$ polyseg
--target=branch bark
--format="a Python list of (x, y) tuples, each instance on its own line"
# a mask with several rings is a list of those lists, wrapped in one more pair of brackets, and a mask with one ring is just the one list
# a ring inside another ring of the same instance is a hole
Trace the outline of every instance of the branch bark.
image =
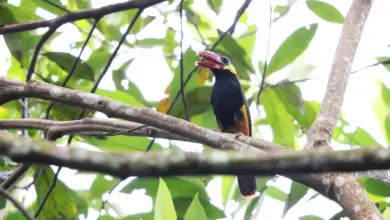
[[(249, 151), (252, 153), (264, 153), (264, 151), (254, 148), (254, 146), (267, 151), (275, 151), (286, 150), (286, 148), (276, 144), (244, 136), (239, 136), (237, 140), (228, 136), (190, 123), (184, 120), (178, 119), (171, 116), (160, 113), (148, 108), (138, 108), (123, 104), (117, 101), (108, 99), (101, 96), (85, 92), (74, 90), (53, 85), (38, 81), (31, 81), (27, 83), (22, 83), (2, 77), (0, 77), (0, 104), (23, 97), (30, 97), (39, 98), (79, 107), (92, 109), (106, 114), (110, 116), (137, 122), (161, 129), (206, 145), (211, 147), (232, 149), (242, 151)], [(343, 206), (338, 199), (339, 195), (333, 190), (336, 184), (344, 183), (344, 179), (337, 179), (338, 175), (325, 174), (327, 175), (310, 174), (306, 175), (286, 175), (286, 176), (311, 188), (319, 192), (325, 196), (339, 203)], [(65, 149), (64, 147), (60, 152), (55, 152), (60, 155)], [(100, 160), (104, 155), (99, 155)], [(360, 193), (364, 195), (362, 188)], [(366, 209), (360, 209), (362, 212)]]
[(68, 14), (49, 20), (36, 21), (18, 24), (6, 25), (0, 28), (0, 35), (3, 34), (13, 33), (37, 29), (37, 28), (48, 27), (54, 24), (61, 26), (60, 25), (78, 20), (90, 18), (97, 18), (113, 13), (123, 11), (130, 9), (143, 9), (162, 2), (167, 0), (129, 0), (124, 2), (112, 4), (98, 8), (94, 9), (88, 9), (80, 10), (73, 12), (69, 12)]
[[(308, 132), (307, 137), (307, 143), (305, 148), (322, 148), (331, 150), (331, 142), (334, 129), (340, 115), (346, 88), (351, 69), (358, 45), (368, 16), (373, 2), (373, 0), (354, 0), (344, 21), (343, 27), (329, 77), (326, 92), (318, 115)], [(336, 181), (332, 189), (334, 195), (341, 206), (347, 211), (348, 215), (354, 219), (383, 219), (380, 212), (372, 202), (364, 191), (361, 185), (355, 179), (351, 173), (344, 173), (334, 174), (329, 173), (320, 175), (324, 177), (330, 177)]]
[[(5, 155), (17, 162), (24, 162), (42, 164), (50, 164), (93, 172), (100, 172), (116, 176), (123, 179), (129, 176), (152, 177), (178, 175), (209, 175), (213, 174), (232, 175), (253, 175), (264, 176), (279, 174), (290, 176), (299, 174), (318, 173), (337, 171), (357, 171), (374, 168), (379, 169), (390, 168), (390, 151), (382, 148), (364, 148), (355, 150), (335, 151), (330, 151), (323, 149), (313, 149), (304, 151), (272, 152), (265, 154), (261, 151), (248, 152), (218, 151), (207, 151), (202, 153), (186, 152), (179, 150), (167, 150), (155, 152), (112, 153), (92, 151), (75, 146), (65, 147), (58, 147), (52, 142), (44, 140), (35, 140), (31, 138), (23, 138), (8, 132), (0, 131), (0, 154)], [(343, 179), (339, 176), (335, 182), (342, 185)], [(324, 179), (324, 183), (330, 179)]]

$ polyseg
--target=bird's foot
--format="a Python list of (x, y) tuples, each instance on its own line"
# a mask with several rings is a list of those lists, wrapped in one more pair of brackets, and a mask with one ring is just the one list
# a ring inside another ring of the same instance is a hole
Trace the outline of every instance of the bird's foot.
[(239, 132), (235, 134), (234, 139), (237, 139), (241, 136), (246, 136), (241, 132)]

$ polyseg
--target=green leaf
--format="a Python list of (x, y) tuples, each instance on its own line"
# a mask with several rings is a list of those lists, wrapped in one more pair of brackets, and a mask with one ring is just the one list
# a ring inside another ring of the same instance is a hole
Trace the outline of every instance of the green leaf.
[(283, 216), (285, 216), (290, 209), (300, 200), (305, 196), (309, 188), (306, 186), (299, 183), (293, 181), (290, 187), (290, 193), (288, 194), (283, 213)]
[[(148, 145), (150, 141), (148, 138), (144, 137), (129, 136), (125, 136), (121, 135), (123, 136), (110, 136), (106, 137), (103, 139), (95, 137), (85, 136), (83, 138), (87, 143), (99, 148), (101, 150), (112, 152), (125, 152), (144, 151)], [(151, 149), (152, 151), (156, 151), (161, 150), (163, 149), (160, 144), (154, 143)]]
[(263, 195), (256, 197), (252, 199), (250, 203), (247, 207), (244, 215), (245, 216), (244, 219), (251, 219), (252, 213), (257, 205), (259, 204), (260, 200), (263, 196)]
[[(249, 75), (254, 72), (254, 68), (252, 64), (251, 60), (247, 53), (238, 43), (238, 42), (229, 35), (225, 35), (225, 36), (219, 45), (223, 45), (223, 49), (216, 49), (215, 52), (222, 54), (228, 57), (230, 57), (229, 58), (236, 69), (237, 73), (240, 78), (240, 79), (249, 80)], [(219, 36), (219, 37), (224, 33), (218, 30)], [(214, 38), (213, 41), (217, 41), (217, 38)]]
[[(62, 69), (66, 72), (68, 73), (71, 71), (72, 67), (73, 66), (76, 59), (76, 57), (68, 53), (60, 52), (47, 52), (42, 54), (42, 55), (46, 57), (53, 62), (54, 62)], [(80, 59), (74, 71), (74, 77), (83, 79), (91, 81), (94, 81), (94, 72), (91, 66), (90, 66), (84, 61)]]
[(144, 213), (132, 215), (128, 216), (122, 219), (125, 220), (141, 220), (139, 219), (146, 220), (154, 220), (154, 213), (152, 212), (148, 213)]
[[(77, 195), (76, 192), (67, 187), (61, 180), (57, 180), (55, 187), (49, 196), (47, 201), (38, 219), (60, 219), (64, 217), (77, 219), (80, 214), (87, 215), (88, 209), (87, 202), (82, 198)], [(41, 204), (51, 185), (53, 181), (54, 175), (53, 171), (50, 167), (46, 166), (41, 168), (42, 169), (39, 175), (34, 184), (37, 195), (37, 204)]]
[(385, 220), (390, 220), (390, 207), (386, 207), (385, 211), (383, 212), (383, 216)]
[(112, 91), (100, 89), (99, 88), (96, 92), (96, 94), (115, 100), (128, 104), (132, 106), (139, 107), (144, 107), (144, 104), (143, 104), (137, 100), (132, 96), (125, 92), (117, 90), (116, 91)]
[(99, 197), (101, 197), (105, 192), (110, 190), (116, 184), (118, 180), (117, 178), (110, 177), (110, 180), (109, 180), (104, 176), (106, 175), (98, 174), (92, 184), (90, 192), (92, 196)]
[(314, 0), (307, 0), (306, 3), (307, 7), (315, 14), (319, 17), (327, 21), (335, 23), (342, 24), (344, 23), (344, 18), (340, 11), (337, 8), (330, 4), (322, 1)]
[(285, 201), (285, 200), (287, 196), (285, 192), (284, 192), (278, 188), (273, 186), (268, 186), (266, 190), (266, 195), (271, 197), (277, 200), (281, 201)]
[[(200, 177), (168, 177), (163, 179), (164, 180), (169, 189), (171, 194), (173, 198), (180, 197), (189, 197), (192, 199), (197, 194), (200, 199), (208, 199), (207, 191), (206, 193), (205, 189), (205, 185), (203, 181)], [(147, 194), (153, 198), (156, 196), (158, 183), (158, 178), (137, 178), (131, 182), (120, 191), (126, 193), (130, 193), (136, 189), (140, 189), (144, 188), (147, 189)]]
[(165, 39), (150, 38), (146, 38), (141, 40), (136, 40), (135, 44), (137, 47), (144, 48), (152, 48), (158, 46), (163, 46), (165, 41), (163, 40)]
[[(193, 49), (189, 47), (184, 53), (183, 56), (183, 72), (184, 80), (186, 79), (190, 72), (194, 67), (195, 63), (197, 60), (196, 52), (192, 50)], [(175, 96), (179, 92), (180, 88), (180, 65), (179, 65), (175, 68), (172, 67), (172, 65), (169, 65), (174, 74), (174, 76), (171, 82), (170, 87), (170, 101), (174, 100)], [(185, 93), (194, 89), (198, 86), (197, 82), (199, 77), (199, 75), (195, 73), (193, 73), (193, 75), (187, 84), (185, 88)], [(178, 104), (175, 105), (178, 106)]]
[(375, 140), (369, 133), (362, 128), (359, 127), (354, 131), (345, 132), (345, 127), (349, 126), (349, 123), (342, 118), (340, 120), (341, 126), (336, 127), (332, 136), (334, 140), (336, 140), (341, 143), (345, 144), (358, 146), (365, 147), (382, 147), (382, 145)]
[(261, 95), (261, 101), (264, 107), (267, 116), (266, 119), (268, 123), (271, 127), (273, 132), (273, 142), (280, 144), (284, 146), (294, 148), (296, 139), (295, 134), (297, 130), (296, 126), (293, 123), (293, 119), (285, 108), (283, 102), (278, 97), (276, 92), (272, 90), (265, 90)]
[(196, 194), (193, 200), (188, 208), (186, 213), (184, 217), (184, 220), (202, 220), (202, 219), (206, 220), (207, 218), (206, 214), (201, 203), (200, 202), (198, 198), (198, 194)]
[(232, 186), (235, 180), (235, 177), (231, 176), (224, 176), (220, 177), (222, 178), (221, 192), (222, 198), (222, 204), (226, 205), (227, 201), (228, 201), (228, 197), (230, 193)]
[[(376, 58), (379, 63), (381, 63), (390, 73), (390, 57), (378, 57)], [(390, 102), (389, 100), (388, 102)]]
[(371, 178), (367, 178), (367, 179), (363, 181), (364, 186), (367, 192), (372, 194), (384, 197), (390, 197), (390, 183), (384, 181)]
[[(219, 218), (224, 218), (225, 216), (223, 211), (211, 204), (207, 193), (205, 189), (206, 185), (203, 179), (199, 177), (167, 177), (163, 178), (168, 188), (173, 199), (174, 205), (176, 209), (176, 213), (178, 217), (184, 216), (196, 193), (203, 207), (208, 218), (216, 219)], [(130, 193), (134, 190), (139, 189), (146, 189), (146, 194), (152, 197), (153, 199), (156, 198), (158, 183), (159, 183), (157, 178), (137, 178), (124, 187), (121, 191), (125, 193)]]
[(256, 39), (257, 34), (256, 33), (257, 26), (254, 24), (249, 26), (247, 32), (242, 35), (244, 35), (248, 34), (248, 36), (241, 38), (237, 40), (239, 45), (244, 49), (249, 56), (252, 56)]
[[(204, 87), (198, 87), (190, 91), (185, 95), (186, 97), (187, 104), (188, 108), (187, 110), (190, 117), (194, 116), (195, 115), (203, 113), (210, 109), (211, 107), (210, 103), (212, 87), (206, 86), (202, 86)], [(175, 107), (174, 107), (170, 113), (170, 115), (180, 118), (184, 118), (184, 111), (183, 100), (179, 99), (176, 103)]]
[(297, 120), (300, 125), (306, 129), (308, 129), (314, 121), (318, 111), (319, 111), (319, 103), (308, 102), (303, 100), (301, 91), (300, 91), (299, 87), (293, 84), (290, 84), (282, 86), (276, 87), (272, 89), (276, 94), (280, 101), (283, 105), (288, 113), (296, 120)]
[(100, 73), (103, 69), (111, 54), (110, 52), (110, 48), (107, 45), (103, 44), (98, 48), (99, 49), (94, 50), (90, 57), (88, 58), (87, 62), (93, 69), (96, 75), (100, 75)]
[(13, 212), (9, 214), (6, 216), (6, 220), (24, 220), (27, 218), (22, 213), (18, 211), (19, 212)]
[(307, 216), (302, 216), (298, 219), (301, 220), (323, 220), (323, 218), (318, 216), (310, 215), (305, 215)]
[(168, 219), (176, 219), (177, 217), (174, 205), (172, 199), (171, 195), (167, 186), (162, 178), (160, 178), (156, 197), (154, 215), (156, 220), (161, 219), (161, 220)]
[(315, 23), (310, 25), (299, 28), (290, 35), (279, 47), (271, 59), (269, 63), (267, 75), (269, 76), (273, 73), (282, 69), (295, 61), (297, 57), (301, 55), (308, 47), (315, 34), (318, 27), (318, 23)]
[(221, 13), (220, 12), (220, 11), (222, 4), (223, 1), (221, 0), (209, 0), (208, 2), (207, 0), (207, 5), (217, 14)]

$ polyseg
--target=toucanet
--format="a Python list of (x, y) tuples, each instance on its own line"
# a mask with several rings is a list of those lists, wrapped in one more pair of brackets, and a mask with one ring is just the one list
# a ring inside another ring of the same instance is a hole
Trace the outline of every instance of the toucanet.
[[(220, 132), (232, 133), (240, 135), (252, 136), (251, 118), (246, 99), (238, 78), (238, 75), (235, 68), (227, 57), (219, 54), (208, 51), (202, 51), (197, 53), (197, 56), (201, 57), (201, 61), (196, 62), (196, 65), (204, 67), (210, 70), (215, 77), (215, 82), (212, 89), (211, 99), (211, 103), (216, 119)], [(243, 197), (248, 198), (256, 194), (256, 183), (255, 176), (238, 176), (238, 183), (240, 191)]]

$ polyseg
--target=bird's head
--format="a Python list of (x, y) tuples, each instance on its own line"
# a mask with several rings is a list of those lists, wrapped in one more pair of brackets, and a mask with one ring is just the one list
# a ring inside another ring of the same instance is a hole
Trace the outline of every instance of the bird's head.
[(216, 77), (224, 75), (232, 75), (238, 78), (238, 76), (235, 68), (227, 57), (210, 51), (202, 51), (197, 53), (197, 56), (202, 58), (201, 61), (196, 62), (196, 66), (201, 66), (206, 68), (213, 72), (213, 73)]

